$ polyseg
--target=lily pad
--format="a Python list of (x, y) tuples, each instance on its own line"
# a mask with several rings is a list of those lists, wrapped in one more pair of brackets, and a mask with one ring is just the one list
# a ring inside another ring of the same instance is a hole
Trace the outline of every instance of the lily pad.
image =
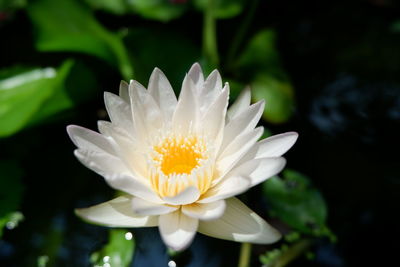
[(129, 79), (133, 77), (133, 69), (128, 59), (127, 52), (120, 36), (109, 31), (102, 26), (95, 18), (89, 9), (79, 3), (75, 0), (61, 0), (57, 1), (47, 0), (39, 0), (30, 2), (27, 10), (36, 31), (36, 46), (39, 51), (50, 52), (68, 51), (85, 53), (102, 59), (119, 68), (124, 78)]
[[(72, 103), (67, 97), (63, 91), (63, 83), (72, 67), (73, 61), (66, 61), (58, 70), (54, 68), (38, 68), (25, 72), (0, 80), (0, 137), (5, 137), (14, 134), (28, 125), (32, 125), (32, 121), (39, 121), (45, 117), (55, 113), (63, 109), (70, 107)], [(57, 98), (57, 102), (50, 106), (43, 104), (53, 96)]]
[(327, 206), (320, 192), (312, 186), (308, 177), (292, 170), (285, 170), (283, 173), (283, 178), (275, 177), (272, 178), (263, 183), (263, 191), (269, 205), (269, 211), (271, 216), (277, 217), (284, 222), (295, 229), (303, 233), (315, 235), (317, 236), (325, 234), (327, 230), (326, 224), (327, 212)]

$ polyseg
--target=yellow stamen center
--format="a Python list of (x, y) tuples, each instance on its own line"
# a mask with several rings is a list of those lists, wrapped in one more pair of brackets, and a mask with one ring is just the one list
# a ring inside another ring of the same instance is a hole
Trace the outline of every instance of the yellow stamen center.
[(213, 167), (209, 159), (210, 151), (207, 150), (207, 145), (203, 138), (195, 135), (190, 135), (186, 137), (179, 136), (173, 135), (162, 138), (157, 144), (152, 147), (152, 153), (149, 177), (152, 188), (162, 197), (171, 197), (178, 194), (190, 186), (196, 187), (201, 194), (205, 193), (211, 186)]
[(160, 163), (161, 172), (168, 176), (171, 174), (190, 174), (193, 169), (199, 165), (199, 160), (204, 159), (204, 157), (201, 152), (201, 145), (195, 136), (190, 138), (184, 138), (178, 139), (172, 138), (168, 138), (160, 145), (153, 148), (158, 154), (154, 159)]

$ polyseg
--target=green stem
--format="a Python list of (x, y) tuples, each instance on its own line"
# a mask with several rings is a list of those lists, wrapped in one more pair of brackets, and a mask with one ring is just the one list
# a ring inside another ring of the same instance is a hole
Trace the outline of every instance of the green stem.
[(219, 63), (219, 58), (217, 46), (216, 27), (216, 23), (214, 14), (215, 10), (215, 0), (208, 0), (207, 7), (204, 14), (203, 31), (203, 53), (205, 57), (208, 61), (212, 67), (218, 67)]
[(240, 255), (239, 260), (238, 267), (249, 267), (250, 265), (251, 248), (251, 244), (249, 243), (242, 243), (240, 251)]
[(281, 254), (273, 263), (270, 267), (283, 267), (290, 263), (292, 261), (297, 258), (302, 254), (306, 252), (310, 247), (312, 243), (313, 242), (309, 239), (305, 239), (300, 241), (292, 246), (286, 251)]
[(249, 28), (254, 16), (256, 10), (258, 5), (259, 0), (252, 0), (250, 4), (248, 11), (241, 24), (233, 40), (229, 50), (227, 54), (227, 64), (228, 68), (232, 66), (231, 65), (234, 61), (234, 59), (242, 43), (248, 29)]

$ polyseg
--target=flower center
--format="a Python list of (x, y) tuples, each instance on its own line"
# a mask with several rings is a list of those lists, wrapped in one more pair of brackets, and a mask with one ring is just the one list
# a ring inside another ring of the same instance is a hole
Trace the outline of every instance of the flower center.
[(177, 195), (186, 188), (190, 186), (194, 186), (202, 193), (206, 192), (209, 188), (211, 184), (213, 170), (213, 166), (209, 157), (210, 153), (209, 146), (201, 136), (191, 135), (185, 137), (172, 134), (162, 138), (152, 148), (151, 158), (149, 168), (149, 177), (152, 188), (162, 197), (168, 196), (169, 197)]
[(161, 171), (166, 175), (175, 174), (184, 174), (182, 173), (190, 174), (193, 169), (199, 165), (199, 160), (204, 158), (201, 152), (201, 146), (196, 137), (191, 138), (175, 139), (167, 139), (159, 146), (154, 147), (154, 149), (159, 155), (158, 159), (160, 162)]

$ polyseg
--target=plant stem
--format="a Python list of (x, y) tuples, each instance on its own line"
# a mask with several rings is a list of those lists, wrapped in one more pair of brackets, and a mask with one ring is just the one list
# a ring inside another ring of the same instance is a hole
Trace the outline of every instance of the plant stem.
[(295, 259), (308, 250), (312, 243), (313, 242), (309, 239), (305, 239), (300, 241), (292, 246), (286, 251), (281, 254), (274, 262), (270, 267), (283, 267), (285, 266)]
[(249, 243), (242, 243), (241, 246), (239, 260), (238, 267), (249, 267), (250, 262), (251, 248), (251, 244)]
[(239, 49), (242, 43), (246, 33), (251, 23), (256, 10), (258, 5), (259, 0), (254, 0), (248, 5), (250, 5), (248, 11), (243, 20), (233, 40), (229, 50), (227, 54), (227, 64), (228, 68), (230, 68)]
[(208, 0), (207, 6), (204, 14), (203, 31), (203, 53), (205, 57), (212, 67), (216, 68), (219, 64), (219, 57), (217, 48), (216, 27), (216, 23), (214, 14), (215, 10), (215, 0)]

